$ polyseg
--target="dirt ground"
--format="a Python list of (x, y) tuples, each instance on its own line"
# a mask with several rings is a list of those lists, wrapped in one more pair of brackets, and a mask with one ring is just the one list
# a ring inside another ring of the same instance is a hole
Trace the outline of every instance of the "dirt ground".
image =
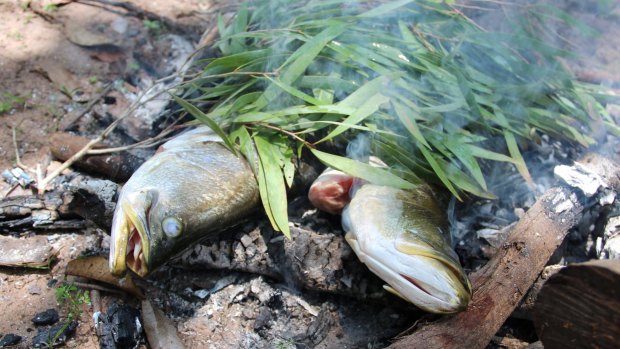
[[(49, 136), (67, 124), (112, 81), (120, 81), (128, 89), (135, 88), (129, 80), (139, 70), (148, 72), (154, 68), (156, 77), (160, 72), (155, 63), (158, 59), (157, 42), (165, 32), (173, 31), (194, 42), (198, 40), (210, 17), (205, 15), (215, 4), (209, 0), (191, 0), (163, 1), (131, 0), (132, 8), (106, 7), (95, 6), (97, 1), (52, 1), (0, 0), (0, 171), (17, 166), (18, 160), (33, 173), (39, 164), (44, 172), (51, 159), (49, 148)], [(66, 263), (95, 243), (100, 244), (107, 238), (105, 232), (92, 228), (81, 234), (57, 232), (49, 236), (49, 240), (59, 253), (57, 260), (50, 270), (41, 270), (0, 268), (0, 303), (3, 308), (0, 317), (0, 335), (11, 333), (32, 337), (37, 331), (30, 319), (38, 312), (51, 308), (59, 308), (54, 291), (56, 283), (63, 281)], [(598, 21), (594, 15), (585, 11), (580, 16), (601, 32), (602, 36), (596, 41), (576, 41), (584, 48), (585, 56), (570, 65), (578, 75), (594, 82), (609, 81), (620, 82), (620, 63), (617, 59), (620, 46), (620, 6), (612, 6), (613, 10), (606, 21)], [(93, 326), (79, 326), (77, 336), (66, 344), (72, 348), (99, 348)], [(101, 106), (90, 117), (93, 122), (103, 122), (108, 113), (119, 115), (126, 102), (119, 93), (117, 100)], [(0, 196), (20, 194), (21, 188), (11, 189), (7, 183), (0, 181)], [(81, 319), (85, 323), (92, 323), (88, 310)], [(30, 338), (25, 338), (24, 343), (30, 343)]]
[[(212, 5), (209, 1), (194, 0), (166, 1), (130, 1), (139, 10), (96, 6), (97, 2), (61, 1), (4, 1), (0, 2), (0, 170), (15, 167), (18, 159), (34, 173), (37, 165), (42, 165), (43, 171), (50, 162), (49, 137), (85, 107), (86, 103), (97, 96), (109, 82), (124, 79), (158, 58), (154, 44), (165, 31), (176, 31), (195, 41), (200, 36), (205, 25), (205, 19), (195, 14), (207, 12)], [(64, 270), (67, 263), (106, 234), (91, 228), (83, 234), (68, 234), (60, 232), (49, 237), (58, 254), (57, 261), (50, 270), (40, 270), (0, 268), (0, 303), (3, 309), (0, 319), (0, 335), (12, 333), (26, 337), (21, 343), (29, 343), (36, 330), (31, 320), (35, 314), (50, 308), (63, 309), (57, 304), (54, 290), (64, 279)], [(78, 326), (78, 334), (67, 345), (74, 348), (99, 348), (93, 326)], [(101, 116), (110, 111), (117, 116), (124, 103), (118, 100), (112, 106), (96, 113)], [(0, 181), (0, 196), (4, 197), (11, 188), (4, 181)], [(87, 311), (82, 318), (83, 323), (93, 323)], [(23, 193), (22, 188), (11, 190), (11, 196)], [(165, 27), (169, 22), (179, 26), (173, 28)]]

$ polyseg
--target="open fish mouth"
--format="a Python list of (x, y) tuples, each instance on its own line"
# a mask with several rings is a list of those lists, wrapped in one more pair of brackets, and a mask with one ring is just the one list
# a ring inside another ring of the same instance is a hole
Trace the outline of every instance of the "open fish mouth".
[(126, 258), (126, 263), (127, 267), (140, 276), (144, 276), (148, 273), (148, 269), (145, 260), (143, 245), (141, 235), (134, 226), (129, 235), (129, 238), (127, 243)]
[(121, 204), (114, 217), (112, 228), (112, 238), (110, 256), (110, 269), (112, 273), (119, 276), (124, 274), (128, 268), (143, 278), (149, 273), (148, 265), (148, 240), (146, 236), (146, 227), (145, 220), (133, 210), (130, 205)]

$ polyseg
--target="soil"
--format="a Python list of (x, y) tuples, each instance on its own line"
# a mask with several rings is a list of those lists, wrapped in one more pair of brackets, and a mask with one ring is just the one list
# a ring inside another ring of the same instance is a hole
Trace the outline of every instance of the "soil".
[[(89, 129), (85, 124), (106, 125), (128, 105), (127, 95), (118, 91), (137, 91), (141, 80), (158, 78), (169, 73), (160, 63), (164, 52), (173, 50), (166, 43), (166, 34), (174, 33), (195, 44), (212, 18), (210, 10), (215, 4), (210, 1), (195, 0), (161, 1), (131, 0), (131, 7), (93, 6), (106, 2), (46, 0), (34, 1), (0, 0), (0, 171), (22, 165), (34, 176), (38, 165), (45, 171), (52, 162), (49, 149), (49, 139), (53, 133), (71, 124), (81, 111), (111, 83), (116, 81), (115, 88), (104, 101), (82, 116), (78, 131), (87, 135), (100, 128)], [(179, 321), (178, 329), (188, 347), (220, 347), (217, 341), (239, 340), (239, 333), (249, 332), (244, 338), (243, 347), (254, 347), (266, 343), (257, 334), (269, 327), (269, 339), (275, 347), (286, 348), (298, 345), (315, 348), (317, 338), (333, 344), (352, 343), (366, 347), (379, 347), (387, 343), (370, 339), (369, 332), (376, 331), (379, 324), (406, 318), (405, 313), (413, 310), (405, 304), (397, 302), (390, 307), (362, 300), (345, 300), (350, 306), (344, 306), (338, 296), (320, 300), (301, 300), (287, 285), (275, 287), (259, 276), (240, 273), (236, 280), (205, 301), (194, 295), (179, 297), (165, 292), (155, 284), (145, 285), (153, 290), (155, 303), (162, 308), (191, 309), (189, 313), (169, 314)], [(57, 303), (55, 290), (65, 279), (64, 271), (68, 262), (89, 249), (106, 247), (108, 234), (93, 226), (78, 233), (57, 231), (46, 235), (58, 254), (50, 270), (0, 267), (0, 303), (4, 307), (0, 319), (0, 335), (12, 333), (25, 337), (22, 346), (27, 347), (37, 330), (30, 319), (37, 313), (50, 308), (60, 309), (62, 318), (67, 317), (67, 305)], [(581, 8), (579, 2), (560, 1), (576, 15), (601, 33), (597, 40), (577, 39), (571, 43), (584, 49), (581, 58), (567, 63), (580, 78), (616, 88), (620, 85), (620, 63), (617, 59), (620, 46), (620, 7), (612, 2), (598, 1), (599, 6), (609, 3), (605, 17), (597, 16), (592, 8)], [(100, 348), (92, 322), (93, 308), (84, 304), (77, 333), (66, 345), (71, 348)], [(376, 321), (361, 328), (355, 309), (367, 307), (375, 309)], [(291, 327), (297, 322), (312, 323), (313, 333), (287, 334), (285, 318), (291, 319)], [(31, 194), (30, 191), (0, 181), (0, 198), (9, 195)], [(172, 276), (164, 285), (173, 285), (179, 278), (178, 269), (171, 265), (158, 274)], [(187, 278), (201, 279), (200, 285), (208, 284), (204, 275), (186, 274)], [(138, 138), (128, 126), (125, 133), (130, 138)], [(106, 296), (103, 303), (109, 304), (115, 298)], [(406, 321), (400, 321), (400, 328), (407, 329)], [(356, 336), (362, 337), (365, 342), (355, 341)], [(321, 330), (326, 326), (332, 326), (332, 330)], [(218, 311), (227, 306), (227, 313)]]

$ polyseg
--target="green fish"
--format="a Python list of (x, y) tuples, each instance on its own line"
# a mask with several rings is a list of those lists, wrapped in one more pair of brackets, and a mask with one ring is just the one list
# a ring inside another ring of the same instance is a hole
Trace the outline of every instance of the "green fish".
[(112, 224), (109, 265), (112, 274), (123, 275), (128, 268), (143, 277), (201, 239), (218, 233), (240, 222), (243, 218), (256, 209), (259, 201), (259, 192), (256, 179), (247, 160), (234, 154), (223, 145), (223, 141), (207, 127), (200, 127), (183, 134), (165, 143), (156, 154), (142, 165), (124, 185), (118, 199)]
[(310, 189), (309, 198), (319, 208), (327, 207), (332, 212), (342, 211), (342, 224), (346, 234), (345, 238), (360, 260), (367, 265), (369, 269), (388, 284), (384, 288), (428, 312), (444, 314), (456, 313), (467, 308), (471, 297), (471, 284), (460, 264), (458, 257), (451, 247), (446, 224), (446, 220), (429, 187), (422, 184), (413, 190), (404, 190), (367, 183), (358, 179), (350, 180), (345, 173), (329, 169), (325, 173), (328, 177), (320, 176)]

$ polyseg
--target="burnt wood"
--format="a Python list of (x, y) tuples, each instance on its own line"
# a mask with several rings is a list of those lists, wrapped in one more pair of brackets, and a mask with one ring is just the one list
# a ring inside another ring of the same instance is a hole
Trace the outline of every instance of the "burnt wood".
[(565, 348), (617, 348), (620, 335), (620, 260), (595, 260), (584, 263), (569, 265), (551, 277), (543, 286), (534, 305), (532, 316), (537, 333), (546, 349)]
[(437, 321), (423, 326), (412, 334), (399, 339), (389, 348), (484, 348), (515, 308), (532, 285), (551, 256), (563, 241), (569, 229), (579, 221), (583, 207), (576, 195), (566, 188), (552, 188), (545, 193), (514, 227), (500, 250), (482, 269), (470, 276), (474, 290), (472, 300), (467, 310), (451, 317), (444, 317)]

